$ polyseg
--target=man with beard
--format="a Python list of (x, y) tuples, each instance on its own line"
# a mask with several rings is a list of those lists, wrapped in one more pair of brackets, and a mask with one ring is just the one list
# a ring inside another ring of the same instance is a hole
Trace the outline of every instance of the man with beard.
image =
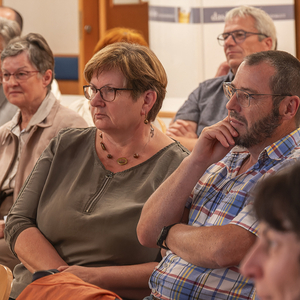
[(258, 221), (253, 213), (252, 198), (253, 188), (260, 180), (300, 159), (300, 112), (299, 108), (300, 100), (300, 63), (294, 56), (282, 51), (267, 51), (249, 55), (243, 60), (232, 83), (224, 83), (224, 91), (229, 100), (227, 104), (228, 116), (222, 121), (203, 130), (192, 152), (181, 164), (178, 168), (156, 191), (148, 200), (143, 209), (137, 230), (141, 244), (150, 247), (158, 246), (167, 250), (165, 255), (152, 274), (149, 283), (153, 294), (147, 299), (251, 299), (254, 293), (253, 283), (241, 275), (238, 266), (248, 250), (254, 243), (257, 237)]

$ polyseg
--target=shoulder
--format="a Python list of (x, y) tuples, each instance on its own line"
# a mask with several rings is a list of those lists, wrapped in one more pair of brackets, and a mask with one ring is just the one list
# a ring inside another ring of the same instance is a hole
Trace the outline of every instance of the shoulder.
[(57, 100), (53, 106), (53, 109), (57, 111), (53, 117), (53, 120), (59, 124), (64, 124), (64, 127), (68, 125), (72, 127), (86, 127), (88, 126), (86, 122), (83, 117), (82, 117), (76, 112), (75, 111), (60, 104), (58, 100)]
[(223, 82), (231, 82), (233, 79), (233, 75), (231, 71), (228, 74), (221, 76), (209, 79), (206, 80), (201, 83), (200, 83), (199, 87), (202, 86), (206, 87), (207, 88), (212, 88), (222, 86)]
[(8, 122), (4, 124), (1, 126), (0, 127), (0, 145), (1, 147), (1, 142), (6, 138), (9, 133), (13, 123), (12, 121), (8, 121)]
[(164, 161), (168, 164), (174, 164), (179, 165), (183, 159), (189, 155), (190, 153), (188, 149), (187, 149), (178, 142), (176, 141), (174, 141), (174, 142), (162, 149), (158, 152), (158, 157), (160, 161)]
[(94, 127), (89, 127), (85, 128), (64, 128), (60, 130), (56, 138), (62, 141), (66, 141), (71, 143), (79, 141), (79, 139), (81, 143), (83, 139), (88, 139), (95, 134), (96, 128)]

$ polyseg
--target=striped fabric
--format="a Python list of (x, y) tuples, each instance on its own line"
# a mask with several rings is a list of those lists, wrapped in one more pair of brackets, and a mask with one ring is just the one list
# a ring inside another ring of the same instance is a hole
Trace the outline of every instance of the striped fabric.
[[(189, 225), (198, 227), (231, 224), (239, 225), (257, 236), (258, 224), (252, 210), (252, 190), (258, 181), (272, 173), (295, 162), (300, 159), (300, 128), (282, 139), (267, 147), (261, 152), (257, 163), (244, 173), (236, 176), (243, 160), (250, 154), (244, 149), (235, 147), (223, 160), (211, 166), (201, 178), (195, 187), (187, 205), (190, 209)], [(240, 275), (238, 266), (220, 269), (207, 269), (191, 264), (169, 251), (154, 271), (149, 282), (153, 295), (160, 299), (180, 299), (184, 300), (195, 299), (207, 300), (216, 299), (253, 299), (255, 292), (252, 282)]]

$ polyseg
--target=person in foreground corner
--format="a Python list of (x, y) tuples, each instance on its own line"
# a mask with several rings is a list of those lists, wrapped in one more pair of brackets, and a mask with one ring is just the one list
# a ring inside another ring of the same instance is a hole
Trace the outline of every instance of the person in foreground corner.
[(84, 86), (85, 97), (90, 100), (95, 127), (83, 129), (65, 129), (50, 144), (44, 152), (23, 187), (13, 208), (8, 215), (5, 236), (13, 252), (18, 256), (22, 263), (15, 267), (11, 298), (15, 299), (31, 280), (31, 273), (37, 270), (54, 269), (73, 273), (85, 281), (115, 292), (123, 298), (134, 299), (141, 299), (149, 293), (148, 280), (157, 262), (158, 249), (151, 249), (140, 245), (137, 238), (136, 229), (141, 210), (145, 202), (164, 180), (174, 171), (189, 152), (177, 142), (171, 139), (155, 128), (151, 124), (160, 109), (166, 92), (167, 78), (164, 68), (151, 50), (147, 47), (125, 43), (116, 43), (106, 47), (95, 54), (85, 67), (85, 75), (88, 85)]
[(253, 187), (262, 179), (300, 159), (299, 99), (300, 93), (300, 62), (293, 56), (285, 52), (272, 50), (248, 55), (241, 64), (233, 81), (224, 83), (224, 91), (229, 100), (227, 104), (228, 116), (223, 120), (203, 130), (192, 153), (185, 159), (178, 168), (151, 196), (143, 208), (137, 229), (139, 239), (142, 244), (149, 247), (159, 246), (168, 250), (165, 255), (150, 277), (151, 299), (251, 299), (254, 293), (254, 284), (239, 273), (239, 264), (256, 239), (258, 222), (252, 211)]
[(241, 266), (241, 273), (245, 276), (253, 279), (255, 283), (256, 293), (259, 299), (286, 300), (296, 300), (300, 299), (300, 203), (300, 164), (298, 163), (266, 179), (256, 188), (255, 193), (254, 208), (260, 224), (259, 229), (259, 238), (243, 260)]

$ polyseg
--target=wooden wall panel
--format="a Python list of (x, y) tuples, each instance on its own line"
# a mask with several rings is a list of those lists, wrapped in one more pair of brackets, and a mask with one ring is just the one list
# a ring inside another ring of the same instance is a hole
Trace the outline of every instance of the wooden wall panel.
[(106, 0), (108, 3), (106, 13), (107, 25), (107, 29), (118, 27), (127, 27), (135, 29), (140, 31), (143, 35), (148, 43), (149, 43), (148, 19), (148, 3), (144, 2), (139, 4), (123, 5), (113, 5), (113, 0)]
[[(84, 66), (92, 56), (94, 48), (101, 37), (105, 34), (106, 30), (116, 27), (128, 27), (137, 30), (143, 34), (147, 42), (149, 43), (148, 23), (148, 3), (142, 2), (140, 4), (120, 5), (114, 5), (112, 0), (79, 0), (80, 28), (80, 43), (79, 66), (79, 93), (82, 94), (82, 85), (86, 84), (83, 75)], [(91, 32), (86, 31), (88, 25), (91, 30)]]

